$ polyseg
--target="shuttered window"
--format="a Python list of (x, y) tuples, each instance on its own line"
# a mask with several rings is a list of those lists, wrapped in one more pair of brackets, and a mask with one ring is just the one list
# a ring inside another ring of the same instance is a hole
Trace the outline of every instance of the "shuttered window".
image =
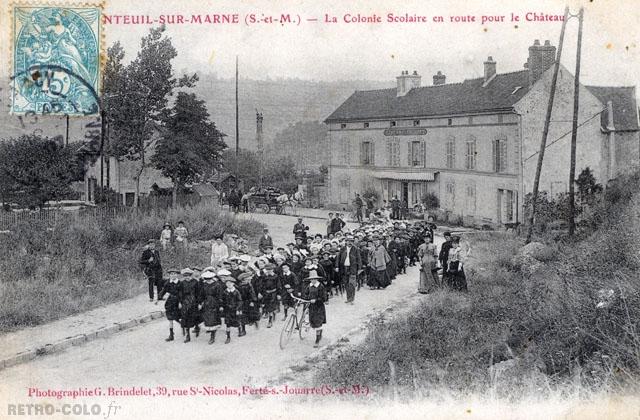
[(465, 166), (467, 170), (476, 170), (476, 139), (474, 136), (470, 136), (466, 142), (466, 164)]
[(411, 167), (426, 167), (426, 142), (419, 140), (408, 142), (408, 165)]
[(345, 165), (350, 165), (351, 161), (351, 152), (350, 143), (347, 139), (341, 143), (340, 153), (341, 151), (342, 159), (342, 163)]
[(446, 167), (449, 168), (454, 168), (455, 166), (455, 137), (451, 136), (447, 138), (446, 143)]
[(361, 141), (360, 156), (360, 161), (361, 165), (369, 166), (375, 164), (375, 160), (374, 143), (370, 141)]
[(507, 171), (507, 137), (501, 137), (493, 140), (493, 168), (494, 172), (502, 173)]
[(386, 156), (387, 154), (387, 166), (396, 167), (400, 166), (400, 143), (399, 139), (395, 138), (391, 138), (387, 140), (386, 146), (387, 150)]

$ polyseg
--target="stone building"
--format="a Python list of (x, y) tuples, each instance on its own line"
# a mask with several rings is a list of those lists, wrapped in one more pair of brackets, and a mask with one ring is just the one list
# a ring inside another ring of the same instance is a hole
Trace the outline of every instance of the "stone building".
[[(531, 192), (552, 77), (556, 48), (547, 41), (542, 46), (537, 39), (530, 48), (524, 71), (497, 73), (497, 62), (490, 56), (484, 63), (484, 77), (446, 84), (446, 76), (440, 70), (433, 77), (433, 86), (421, 86), (421, 75), (404, 71), (396, 78), (397, 88), (355, 92), (326, 119), (331, 153), (329, 169), (329, 204), (343, 206), (352, 202), (355, 193), (374, 187), (386, 201), (396, 197), (412, 206), (430, 192), (439, 197), (441, 208), (473, 222), (499, 224), (523, 220), (523, 196)], [(587, 166), (592, 169), (598, 181), (604, 184), (622, 172), (638, 166), (640, 159), (640, 143), (635, 87), (609, 87), (581, 86), (577, 154), (577, 173)], [(540, 188), (554, 194), (567, 191), (573, 104), (574, 76), (561, 65), (559, 75)]]

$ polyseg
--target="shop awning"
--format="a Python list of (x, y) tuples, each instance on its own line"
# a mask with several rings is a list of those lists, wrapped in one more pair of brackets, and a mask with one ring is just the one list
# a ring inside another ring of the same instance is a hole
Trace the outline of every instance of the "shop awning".
[(404, 172), (386, 171), (384, 172), (377, 172), (374, 174), (374, 178), (391, 180), (408, 181), (435, 181), (435, 172), (426, 171), (416, 172)]

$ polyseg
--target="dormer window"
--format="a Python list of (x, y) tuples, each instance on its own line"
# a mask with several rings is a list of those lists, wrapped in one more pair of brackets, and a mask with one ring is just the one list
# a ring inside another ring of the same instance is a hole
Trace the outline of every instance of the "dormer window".
[(396, 121), (391, 121), (390, 123), (390, 127), (395, 127), (396, 125)]
[(364, 123), (364, 128), (369, 128), (369, 123), (367, 122)]
[(347, 125), (346, 123), (342, 123), (340, 126), (341, 129), (346, 129)]
[(419, 126), (420, 124), (420, 120), (414, 120), (413, 123), (414, 128), (415, 126)]

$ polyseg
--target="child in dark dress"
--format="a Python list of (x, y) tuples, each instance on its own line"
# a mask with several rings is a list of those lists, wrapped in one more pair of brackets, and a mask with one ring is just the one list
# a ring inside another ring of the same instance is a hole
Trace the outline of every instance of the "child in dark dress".
[(326, 321), (326, 314), (325, 303), (327, 299), (326, 289), (320, 281), (321, 277), (314, 271), (310, 271), (308, 279), (310, 282), (305, 293), (305, 299), (310, 301), (308, 311), (309, 309), (309, 319), (310, 325), (316, 332), (316, 338), (314, 347), (319, 347), (319, 344), (322, 337), (322, 328)]
[(253, 275), (251, 272), (244, 272), (239, 275), (238, 279), (239, 283), (237, 288), (241, 295), (242, 300), (241, 332), (240, 336), (246, 335), (246, 330), (245, 325), (250, 324), (254, 324), (257, 329), (261, 318), (257, 299), (257, 295), (253, 287), (251, 282)]
[(239, 319), (242, 314), (242, 298), (240, 292), (236, 289), (235, 284), (236, 280), (230, 276), (225, 276), (223, 279), (226, 285), (226, 289), (223, 291), (222, 298), (222, 302), (223, 306), (221, 308), (225, 320), (226, 330), (226, 337), (225, 345), (231, 342), (230, 333), (231, 326), (238, 328), (238, 335), (241, 336), (242, 330), (240, 327)]
[(180, 321), (179, 296), (179, 270), (175, 269), (170, 269), (168, 273), (169, 277), (168, 281), (165, 283), (159, 295), (158, 300), (162, 300), (165, 294), (170, 294), (165, 302), (165, 309), (166, 317), (169, 322), (169, 337), (165, 341), (174, 341), (174, 332), (173, 327), (174, 321)]

